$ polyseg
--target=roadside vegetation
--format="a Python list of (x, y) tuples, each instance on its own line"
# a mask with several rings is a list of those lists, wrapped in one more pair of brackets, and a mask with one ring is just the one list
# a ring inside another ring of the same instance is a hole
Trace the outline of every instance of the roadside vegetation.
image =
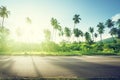
[[(8, 18), (10, 13), (5, 6), (1, 6), (0, 9), (1, 24), (0, 25), (0, 54), (4, 54), (25, 55), (31, 55), (29, 54), (36, 55), (55, 55), (53, 56), (60, 55), (70, 56), (81, 55), (119, 55), (120, 53), (120, 19), (117, 19), (119, 20), (115, 22), (110, 19), (106, 20), (106, 22), (99, 22), (96, 26), (92, 27), (89, 27), (87, 32), (83, 32), (82, 30), (77, 27), (77, 23), (78, 25), (82, 19), (81, 19), (79, 14), (75, 14), (72, 19), (74, 24), (72, 29), (68, 27), (64, 27), (60, 25), (59, 21), (55, 18), (51, 18), (51, 20), (50, 22), (53, 29), (51, 32), (49, 29), (45, 29), (43, 32), (45, 35), (45, 41), (44, 41), (40, 43), (30, 43), (16, 42), (12, 40), (10, 40), (8, 36), (10, 35), (10, 30), (5, 27), (4, 24), (5, 19)], [(105, 28), (107, 28), (109, 29), (109, 33), (111, 36), (111, 37), (107, 39), (103, 39), (103, 36), (105, 32)], [(59, 37), (61, 41), (59, 43), (55, 43), (57, 42), (56, 36), (60, 36)], [(32, 19), (31, 21), (28, 17), (27, 19), (28, 23), (30, 23), (31, 25)], [(97, 41), (96, 38), (100, 37), (99, 38), (101, 39)], [(97, 30), (94, 29), (94, 27), (97, 27)], [(84, 40), (85, 38), (85, 42)]]

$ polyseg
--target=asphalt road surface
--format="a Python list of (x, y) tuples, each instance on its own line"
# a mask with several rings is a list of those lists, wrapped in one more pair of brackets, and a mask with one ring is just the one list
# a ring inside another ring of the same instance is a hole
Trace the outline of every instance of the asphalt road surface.
[(55, 57), (50, 56), (46, 57), (38, 56), (0, 56), (0, 77), (22, 77), (35, 78), (39, 77), (40, 78), (120, 78), (120, 57), (116, 56), (80, 56), (72, 56), (68, 57), (64, 56), (60, 57), (59, 56)]

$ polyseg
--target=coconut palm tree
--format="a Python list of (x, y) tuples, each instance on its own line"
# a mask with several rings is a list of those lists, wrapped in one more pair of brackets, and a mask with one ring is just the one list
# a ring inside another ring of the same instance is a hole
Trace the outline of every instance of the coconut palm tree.
[(113, 42), (115, 40), (113, 36), (114, 34), (116, 37), (118, 30), (117, 28), (112, 28), (109, 33), (110, 33), (113, 39)]
[(97, 38), (98, 36), (97, 32), (96, 34), (95, 32), (94, 37)]
[(74, 24), (74, 29), (76, 25), (76, 24), (80, 23), (81, 17), (80, 19), (80, 15), (76, 14), (75, 14), (73, 18)]
[(98, 28), (98, 32), (100, 35), (100, 39), (102, 43), (102, 35), (104, 32), (104, 28), (105, 28), (104, 24), (100, 22), (97, 26)]
[(8, 14), (10, 14), (10, 10), (9, 12), (5, 6), (1, 6), (0, 9), (0, 17), (2, 17), (2, 23), (1, 24), (3, 29), (4, 25), (4, 22), (5, 18), (8, 18)]
[(64, 30), (65, 35), (68, 39), (68, 41), (71, 36), (71, 30), (67, 27), (65, 27)]
[(82, 42), (83, 40), (84, 33), (80, 30), (79, 29), (80, 35), (82, 38)]
[(88, 43), (91, 42), (91, 37), (89, 33), (90, 32), (86, 32), (84, 36), (85, 36), (86, 43), (87, 41)]
[(118, 19), (116, 23), (118, 25), (118, 29), (117, 33), (119, 40), (120, 38), (120, 19)]
[(51, 24), (53, 27), (53, 36), (54, 34), (53, 38), (54, 40), (54, 35), (56, 38), (56, 33), (58, 29), (59, 24), (57, 20), (58, 19), (52, 18), (51, 19)]
[(105, 24), (109, 29), (110, 27), (110, 32), (109, 32), (113, 39), (114, 41), (114, 36), (113, 38), (115, 28), (114, 27), (114, 22), (110, 19), (108, 19)]
[[(80, 30), (78, 28), (74, 28), (73, 33), (74, 31), (74, 36), (78, 39), (79, 38), (80, 34)], [(80, 40), (78, 40), (78, 41), (79, 41)]]
[(108, 19), (105, 24), (108, 28), (110, 28), (114, 27), (114, 22), (110, 19)]
[(95, 28), (91, 27), (90, 26), (89, 31), (91, 34), (93, 39), (92, 39), (94, 42), (94, 33), (93, 35), (94, 31), (94, 29)]
[(120, 19), (118, 19), (116, 23), (120, 29)]
[(60, 38), (61, 36), (61, 40), (63, 40), (63, 38), (64, 32), (61, 26), (59, 24), (58, 26), (58, 32), (59, 30), (58, 34)]

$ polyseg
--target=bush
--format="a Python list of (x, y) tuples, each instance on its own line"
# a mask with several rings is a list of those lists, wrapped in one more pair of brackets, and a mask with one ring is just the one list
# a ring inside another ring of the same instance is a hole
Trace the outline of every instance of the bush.
[(47, 51), (47, 52), (51, 51), (52, 52), (56, 52), (60, 51), (60, 46), (57, 44), (53, 42), (52, 42), (48, 41), (50, 42), (45, 42), (41, 43), (41, 48), (39, 48), (43, 51)]

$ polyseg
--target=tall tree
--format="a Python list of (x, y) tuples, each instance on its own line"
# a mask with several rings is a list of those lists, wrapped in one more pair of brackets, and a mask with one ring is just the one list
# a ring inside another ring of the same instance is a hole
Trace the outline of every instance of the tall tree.
[(62, 41), (63, 39), (64, 32), (61, 26), (59, 24), (58, 27), (58, 32), (59, 30), (58, 34), (61, 39)]
[(114, 22), (110, 19), (108, 19), (105, 24), (108, 28), (110, 28), (114, 27)]
[[(96, 39), (98, 36), (98, 34), (96, 33), (94, 35)], [(95, 39), (95, 41), (96, 41), (96, 40)]]
[(52, 18), (51, 19), (51, 24), (53, 27), (53, 36), (54, 34), (53, 38), (54, 40), (54, 35), (56, 38), (56, 34), (58, 33), (56, 33), (58, 29), (59, 25), (58, 21), (56, 20), (58, 19)]
[(100, 35), (100, 39), (102, 43), (102, 35), (104, 32), (104, 28), (105, 28), (104, 24), (100, 22), (97, 26), (98, 28), (98, 32)]
[(86, 42), (90, 43), (91, 41), (91, 37), (89, 33), (90, 32), (86, 32), (84, 36), (85, 36), (85, 38)]
[(116, 23), (118, 25), (118, 29), (117, 33), (119, 40), (120, 38), (120, 19), (118, 19)]
[(113, 42), (115, 40), (113, 36), (114, 34), (116, 37), (118, 30), (117, 28), (112, 28), (109, 33), (110, 33), (113, 39)]
[(114, 40), (113, 34), (114, 36), (115, 34), (114, 33), (115, 29), (114, 26), (114, 22), (110, 19), (108, 19), (105, 24), (109, 29), (110, 27), (110, 32), (109, 32), (113, 39)]
[(118, 19), (116, 23), (118, 26), (119, 29), (120, 27), (120, 19)]
[(76, 24), (80, 23), (81, 17), (80, 19), (80, 15), (76, 14), (75, 14), (73, 18), (74, 24), (74, 29), (76, 25)]
[(10, 10), (9, 12), (5, 6), (1, 6), (0, 9), (0, 15), (2, 18), (2, 24), (1, 22), (2, 26), (3, 29), (4, 25), (4, 19), (7, 18), (8, 18), (8, 14), (10, 14)]
[(68, 39), (68, 41), (71, 36), (71, 30), (67, 27), (65, 27), (64, 31), (65, 35)]
[(73, 33), (74, 31), (74, 36), (78, 39), (80, 35), (80, 30), (78, 28), (74, 28)]
[[(79, 29), (80, 35), (82, 38), (83, 39), (84, 33), (80, 30)], [(82, 41), (83, 41), (84, 40), (82, 40)]]
[(91, 27), (89, 28), (89, 32), (90, 32), (92, 36), (92, 40), (94, 41), (94, 33), (93, 35), (94, 31), (94, 29), (95, 28)]

